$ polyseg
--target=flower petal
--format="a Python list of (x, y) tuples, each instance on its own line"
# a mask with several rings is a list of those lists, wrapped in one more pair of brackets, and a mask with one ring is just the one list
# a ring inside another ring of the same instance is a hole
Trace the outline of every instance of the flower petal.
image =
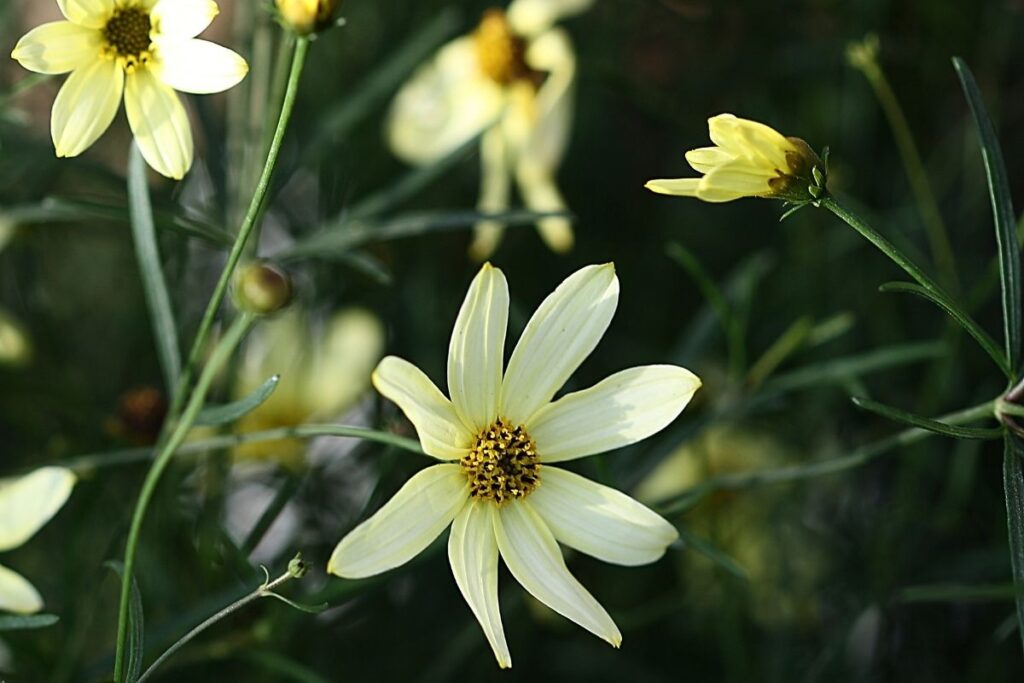
[[(567, 207), (551, 173), (541, 166), (530, 163), (525, 160), (517, 166), (517, 179), (524, 202), (529, 209), (541, 213), (554, 213), (566, 211)], [(537, 223), (537, 227), (545, 243), (556, 253), (564, 253), (570, 250), (575, 242), (570, 218), (559, 216), (542, 218)]]
[(554, 29), (543, 34), (531, 42), (526, 53), (526, 60), (530, 67), (548, 75), (534, 96), (528, 100), (527, 116), (535, 119), (521, 157), (553, 174), (561, 162), (569, 141), (574, 109), (574, 97), (576, 73), (576, 58), (568, 33), (561, 29)]
[(554, 538), (548, 528), (526, 500), (502, 506), (494, 517), (494, 529), (501, 555), (513, 576), (534, 597), (555, 611), (617, 647), (621, 644), (620, 632), (609, 615), (594, 598), (570, 573)]
[(698, 188), (698, 197), (703, 198), (704, 194), (713, 193), (719, 193), (734, 194), (744, 196), (755, 196), (768, 194), (773, 191), (768, 181), (778, 176), (773, 169), (752, 165), (744, 159), (738, 159), (710, 170), (700, 181)]
[(69, 21), (82, 26), (92, 28), (103, 28), (115, 10), (115, 0), (57, 0), (62, 13)]
[(609, 324), (617, 306), (619, 287), (613, 264), (586, 266), (573, 274), (562, 283), (545, 299), (529, 321), (508, 363), (502, 390), (502, 415), (514, 424), (525, 424), (535, 412), (549, 402), (556, 392), (596, 346)]
[(706, 147), (692, 150), (686, 152), (685, 157), (687, 161), (693, 169), (701, 173), (708, 173), (714, 168), (734, 160), (736, 156), (721, 147)]
[(539, 34), (549, 28), (561, 19), (581, 13), (594, 4), (594, 0), (514, 0), (508, 7), (508, 20), (515, 31), (522, 35), (531, 36)]
[(696, 197), (700, 178), (680, 178), (678, 179), (657, 179), (648, 181), (645, 185), (645, 188), (659, 194)]
[(0, 564), (0, 611), (11, 612), (18, 614), (30, 614), (38, 612), (43, 606), (43, 601), (37, 590), (22, 576)]
[(448, 548), (449, 559), (454, 576), (461, 592), (481, 626), (501, 668), (511, 668), (511, 658), (504, 635), (498, 599), (498, 550), (492, 518), (496, 508), (489, 503), (473, 501), (462, 510), (453, 522)]
[(457, 464), (440, 464), (426, 468), (415, 475), (376, 513), (353, 530), (336, 546), (328, 565), (328, 573), (347, 578), (362, 578), (374, 575), (402, 565), (417, 555), (439, 536), (468, 502), (468, 481)]
[(382, 395), (397, 404), (416, 429), (422, 447), (427, 454), (443, 460), (457, 460), (463, 456), (469, 447), (474, 436), (461, 421), (452, 404), (423, 372), (409, 362), (395, 356), (388, 356), (381, 360), (372, 376), (373, 384)]
[(193, 38), (205, 30), (219, 13), (219, 6), (212, 0), (159, 0), (153, 7), (151, 14), (156, 32), (160, 35), (186, 39)]
[(80, 67), (87, 66), (100, 59), (100, 51), (103, 39), (101, 33), (97, 30), (80, 26), (69, 21), (59, 21), (40, 25), (21, 38), (12, 52), (12, 58), (16, 60), (25, 68), (31, 71), (44, 74), (63, 74)]
[(202, 40), (162, 41), (158, 47), (159, 59), (156, 74), (163, 83), (179, 91), (198, 94), (218, 93), (231, 88), (238, 84), (248, 73), (248, 64), (240, 55), (229, 49), (214, 43)]
[(608, 451), (637, 442), (663, 429), (677, 417), (701, 385), (701, 380), (688, 370), (676, 366), (657, 365), (633, 368), (616, 373), (590, 388), (569, 394), (542, 408), (525, 425), (536, 444), (540, 460), (546, 463), (563, 461)]
[(654, 562), (663, 555), (667, 547), (679, 537), (676, 529), (658, 514), (623, 493), (559, 468), (543, 466), (541, 476), (542, 484), (531, 494), (529, 502), (548, 526), (558, 541), (583, 553), (614, 564), (633, 566)]
[[(481, 187), (477, 207), (481, 213), (498, 214), (508, 211), (511, 185), (510, 168), (505, 137), (499, 127), (494, 127), (483, 134), (481, 141)], [(489, 258), (493, 253), (499, 244), (505, 229), (502, 222), (495, 220), (481, 220), (474, 227), (474, 238), (470, 248), (470, 257), (479, 261)]]
[(78, 156), (94, 143), (108, 128), (118, 110), (124, 86), (124, 72), (114, 60), (98, 59), (90, 64), (74, 70), (62, 86), (54, 102), (51, 119), (51, 133), (57, 157), (71, 157)]
[(730, 114), (722, 114), (710, 118), (708, 122), (711, 140), (717, 145), (736, 155), (741, 156), (770, 170), (787, 168), (786, 152), (793, 150), (793, 146), (785, 137), (765, 124), (736, 117)]
[(30, 538), (59, 511), (68, 498), (77, 477), (68, 469), (57, 467), (43, 467), (19, 478), (0, 481), (0, 551), (6, 550), (20, 546)]
[(125, 97), (126, 113), (137, 144), (148, 164), (163, 176), (181, 180), (190, 168), (193, 160), (193, 143), (189, 119), (177, 94), (170, 87), (158, 80), (150, 69), (139, 69), (128, 76)]
[(450, 342), (447, 375), (452, 404), (464, 423), (471, 432), (478, 433), (493, 423), (498, 416), (509, 303), (508, 286), (503, 272), (486, 262), (472, 282), (456, 321)]

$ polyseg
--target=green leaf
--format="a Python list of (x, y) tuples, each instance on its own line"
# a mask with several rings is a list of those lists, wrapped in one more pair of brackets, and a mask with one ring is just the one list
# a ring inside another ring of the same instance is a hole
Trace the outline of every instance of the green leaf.
[(682, 546), (690, 548), (707, 558), (731, 575), (743, 580), (748, 580), (748, 575), (745, 569), (732, 558), (706, 540), (695, 535), (685, 528), (677, 528), (680, 536), (679, 542)]
[(944, 351), (944, 346), (935, 342), (925, 342), (882, 347), (866, 353), (834, 359), (807, 366), (779, 375), (765, 383), (765, 391), (783, 392), (791, 391), (817, 385), (838, 382), (874, 372), (939, 357)]
[[(1005, 438), (1004, 461), (1003, 468), (1009, 544), (1013, 583), (1018, 590), (1024, 592), (1024, 447), (1018, 439), (1011, 434), (1007, 434)], [(1024, 595), (1018, 594), (1016, 598), (1016, 607), (1018, 630), (1024, 646)]]
[(937, 584), (908, 587), (899, 591), (896, 597), (896, 601), (909, 603), (922, 602), (966, 602), (1012, 600), (1024, 597), (1024, 587), (1018, 587), (1013, 584), (988, 584), (974, 585)]
[(233, 422), (254, 410), (264, 403), (270, 397), (277, 387), (280, 379), (280, 375), (274, 375), (267, 380), (259, 387), (251, 393), (238, 401), (221, 405), (208, 405), (198, 415), (194, 423), (198, 426), (215, 426)]
[[(134, 577), (131, 577), (131, 594), (129, 604), (127, 654), (127, 661), (125, 671), (125, 683), (135, 683), (141, 675), (144, 652), (144, 616), (140, 590)], [(123, 578), (124, 572), (124, 566), (122, 562), (111, 560), (103, 564)]]
[(176, 326), (159, 253), (146, 173), (147, 167), (138, 146), (132, 143), (128, 172), (128, 191), (133, 237), (145, 294), (150, 314), (154, 337), (167, 392), (174, 392), (181, 370), (181, 361)]
[(972, 73), (962, 59), (954, 57), (953, 62), (970, 107), (979, 139), (990, 192), (999, 255), (1006, 354), (1010, 368), (1015, 373), (1019, 369), (1021, 358), (1022, 327), (1021, 250), (1016, 234), (1016, 221), (1007, 173), (999, 143), (982, 97)]
[(934, 432), (938, 434), (965, 439), (996, 439), (1002, 437), (1005, 431), (1001, 428), (989, 428), (969, 427), (954, 425), (923, 417), (861, 397), (852, 397), (852, 402), (858, 407), (886, 418), (900, 423)]
[(33, 615), (0, 615), (0, 632), (9, 631), (38, 629), (48, 627), (56, 624), (59, 620), (58, 616), (50, 614), (37, 614)]
[(883, 292), (896, 292), (913, 294), (930, 301), (940, 307), (958, 323), (967, 333), (971, 335), (1006, 375), (1012, 379), (1012, 373), (1008, 364), (1006, 356), (993, 339), (963, 310), (941, 293), (929, 290), (915, 283), (891, 282), (882, 285), (879, 290)]

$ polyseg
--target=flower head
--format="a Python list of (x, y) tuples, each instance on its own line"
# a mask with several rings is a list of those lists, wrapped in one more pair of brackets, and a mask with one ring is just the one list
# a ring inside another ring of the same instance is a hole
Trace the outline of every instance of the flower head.
[[(533, 211), (548, 213), (565, 212), (566, 206), (554, 178), (566, 148), (571, 126), (576, 64), (569, 34), (554, 25), (559, 19), (588, 9), (593, 0), (514, 0), (507, 10), (489, 9), (473, 32), (444, 45), (433, 60), (422, 67), (398, 93), (391, 110), (388, 133), (391, 148), (400, 158), (417, 165), (433, 164), (477, 136), (481, 136), (481, 186), (477, 209), (486, 214), (499, 214), (509, 209), (513, 177), (525, 204)], [(573, 234), (568, 218), (550, 215), (536, 224), (546, 244), (561, 253), (573, 247)], [(483, 219), (476, 227), (471, 256), (483, 260), (496, 249), (504, 230), (500, 221)]]
[(40, 25), (21, 38), (11, 55), (25, 68), (43, 74), (70, 74), (54, 101), (50, 129), (58, 158), (79, 156), (108, 129), (123, 99), (134, 138), (148, 164), (167, 177), (181, 179), (191, 166), (193, 158), (193, 141), (188, 116), (175, 90), (200, 94), (221, 92), (236, 85), (247, 73), (247, 63), (235, 52), (210, 42), (195, 39), (220, 11), (213, 0), (57, 0), (66, 20)]
[(801, 139), (782, 135), (766, 125), (727, 114), (720, 114), (709, 119), (710, 138), (717, 146), (695, 149), (686, 153), (686, 159), (693, 169), (705, 175), (700, 178), (650, 180), (645, 187), (657, 193), (693, 197), (709, 202), (726, 202), (745, 197), (767, 197), (802, 203), (819, 199), (826, 193), (826, 166), (815, 152)]
[[(6, 551), (20, 546), (30, 539), (64, 504), (69, 496), (75, 482), (75, 475), (69, 470), (57, 467), (44, 467), (22, 477), (0, 481), (0, 551)], [(23, 614), (35, 613), (42, 608), (43, 602), (38, 592), (26, 579), (0, 564), (0, 610)]]
[(632, 368), (612, 375), (594, 386), (553, 400), (558, 390), (595, 347), (612, 319), (618, 300), (618, 282), (612, 264), (582, 268), (562, 283), (540, 306), (527, 325), (505, 369), (503, 359), (510, 296), (503, 273), (486, 263), (472, 283), (455, 324), (448, 355), (449, 400), (421, 370), (405, 360), (388, 356), (377, 367), (372, 380), (381, 394), (398, 404), (415, 427), (424, 453), (442, 462), (415, 474), (382, 509), (343, 538), (333, 553), (327, 570), (342, 577), (365, 577), (399, 566), (414, 557), (451, 525), (448, 553), (454, 577), (503, 668), (511, 665), (498, 607), (498, 557), (502, 558), (516, 580), (542, 603), (618, 647), (622, 637), (608, 614), (566, 568), (558, 543), (615, 564), (638, 565), (658, 560), (678, 532), (660, 516), (624, 494), (554, 465), (628, 445), (658, 432), (676, 418), (699, 387), (700, 379), (683, 368), (663, 365)]
[(329, 24), (339, 3), (335, 0), (276, 0), (276, 5), (281, 17), (288, 26), (301, 35), (308, 34), (324, 28)]

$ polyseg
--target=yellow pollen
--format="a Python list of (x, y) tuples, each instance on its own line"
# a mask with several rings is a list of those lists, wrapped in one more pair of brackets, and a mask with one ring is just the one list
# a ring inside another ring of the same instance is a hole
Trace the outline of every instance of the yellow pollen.
[(148, 13), (137, 7), (130, 6), (116, 10), (103, 29), (103, 34), (107, 44), (107, 51), (111, 56), (124, 60), (126, 69), (130, 71), (139, 64), (148, 61), (151, 42), (152, 21)]
[(460, 460), (460, 464), (470, 483), (470, 496), (480, 500), (489, 500), (501, 505), (511, 500), (526, 498), (540, 483), (540, 465), (534, 442), (522, 426), (512, 426), (500, 418), (478, 434), (471, 450)]
[(514, 32), (508, 22), (504, 11), (497, 9), (490, 9), (485, 14), (474, 34), (474, 43), (475, 51), (481, 70), (491, 79), (500, 85), (507, 86), (519, 80), (536, 80), (537, 73), (530, 68), (526, 62), (526, 41)]

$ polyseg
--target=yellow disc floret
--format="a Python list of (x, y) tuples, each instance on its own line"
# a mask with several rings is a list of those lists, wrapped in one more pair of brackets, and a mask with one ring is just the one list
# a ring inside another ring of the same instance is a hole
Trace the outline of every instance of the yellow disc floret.
[(510, 500), (524, 498), (540, 484), (540, 465), (534, 441), (522, 426), (513, 426), (500, 418), (478, 434), (472, 448), (459, 462), (470, 483), (470, 494), (473, 498), (492, 501), (500, 505)]
[(486, 12), (474, 35), (474, 46), (479, 65), (484, 74), (500, 85), (507, 86), (517, 81), (531, 79), (534, 73), (526, 62), (526, 41), (514, 32), (507, 19), (505, 12), (499, 9), (491, 9)]

